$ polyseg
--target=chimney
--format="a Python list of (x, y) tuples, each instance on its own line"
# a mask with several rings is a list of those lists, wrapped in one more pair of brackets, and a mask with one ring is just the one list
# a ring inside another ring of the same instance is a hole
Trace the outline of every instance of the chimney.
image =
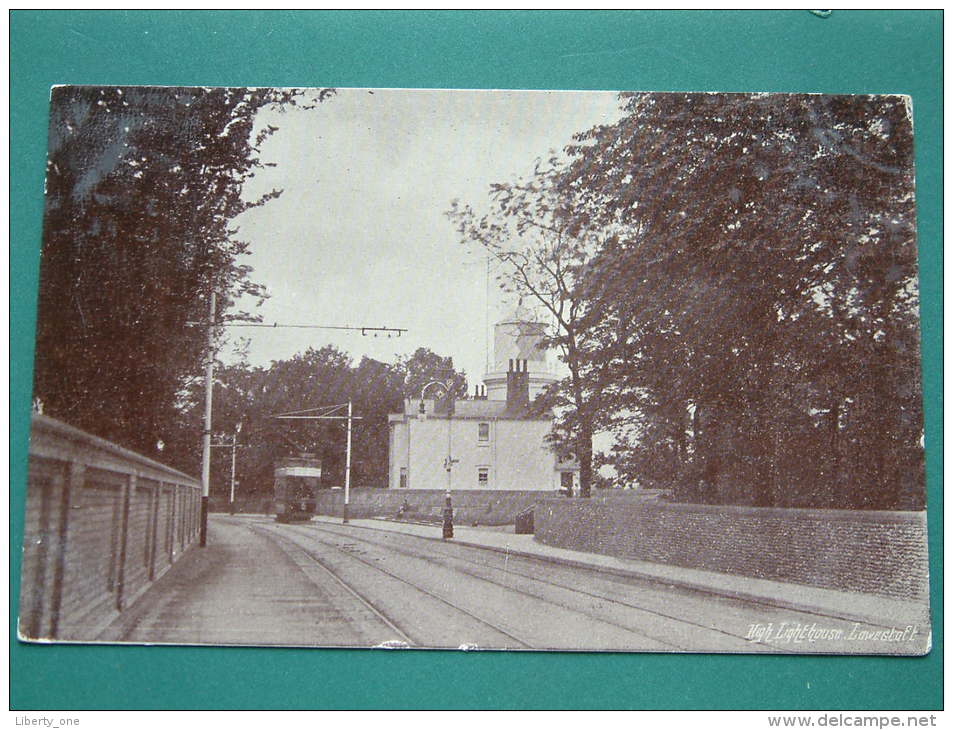
[(527, 411), (529, 404), (529, 387), (527, 361), (517, 359), (514, 366), (514, 361), (510, 359), (510, 368), (507, 375), (506, 412), (511, 415)]

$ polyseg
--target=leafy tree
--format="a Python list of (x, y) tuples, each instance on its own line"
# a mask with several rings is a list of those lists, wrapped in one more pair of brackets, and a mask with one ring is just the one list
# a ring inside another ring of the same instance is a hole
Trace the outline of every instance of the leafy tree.
[(452, 358), (441, 356), (426, 348), (420, 347), (411, 356), (398, 362), (398, 366), (404, 371), (405, 377), (403, 393), (406, 398), (419, 398), (422, 390), (428, 384), (435, 381), (450, 385), (450, 394), (457, 398), (466, 398), (468, 389), (466, 373), (454, 370)]
[[(421, 347), (411, 357), (387, 364), (364, 356), (356, 366), (348, 354), (330, 345), (317, 349), (311, 348), (286, 360), (275, 361), (266, 367), (254, 367), (243, 361), (216, 365), (215, 404), (216, 441), (228, 444), (238, 422), (242, 424), (236, 472), (241, 485), (239, 496), (270, 497), (273, 486), (273, 469), (276, 458), (301, 452), (315, 453), (322, 460), (324, 486), (344, 485), (346, 429), (344, 420), (278, 420), (276, 415), (340, 405), (352, 401), (354, 416), (352, 436), (351, 484), (356, 488), (368, 486), (385, 487), (388, 483), (389, 414), (402, 411), (404, 397), (412, 397), (416, 381), (446, 376), (445, 366), (450, 366), (449, 376), (466, 392), (465, 376), (452, 370), (452, 360)], [(187, 387), (180, 416), (182, 432), (197, 433), (202, 426), (205, 384), (198, 378)], [(224, 494), (230, 470), (229, 449), (214, 449), (212, 494)], [(194, 472), (199, 467), (199, 452), (193, 448), (180, 454)], [(335, 411), (335, 416), (346, 416), (345, 408)]]
[(543, 345), (555, 348), (570, 374), (549, 389), (537, 403), (539, 410), (554, 408), (560, 417), (553, 437), (557, 451), (574, 453), (580, 463), (580, 496), (590, 497), (593, 469), (592, 437), (596, 430), (600, 412), (589, 382), (583, 375), (583, 336), (579, 328), (589, 258), (603, 245), (608, 234), (604, 228), (589, 226), (586, 216), (576, 209), (574, 195), (564, 187), (566, 171), (557, 157), (538, 162), (531, 178), (491, 185), (491, 211), (481, 217), (469, 206), (454, 200), (447, 215), (456, 223), (463, 243), (480, 245), (498, 265), (500, 288), (538, 305), (552, 323)]
[(615, 419), (633, 424), (641, 448), (672, 454), (671, 475), (683, 498), (703, 501), (861, 507), (922, 506), (922, 431), (918, 363), (917, 291), (910, 116), (901, 97), (855, 97), (705, 94), (625, 95), (627, 114), (619, 123), (581, 133), (569, 151), (573, 161), (559, 185), (590, 225), (612, 232), (591, 262), (581, 291), (581, 335), (587, 343), (581, 369)]
[[(242, 198), (242, 184), (266, 164), (257, 156), (261, 143), (277, 129), (271, 125), (254, 134), (255, 113), (268, 106), (312, 106), (331, 94), (324, 89), (310, 96), (298, 90), (255, 89), (68, 86), (52, 90), (46, 209), (41, 262), (34, 392), (48, 414), (139, 451), (159, 456), (158, 444), (179, 440), (177, 403), (187, 379), (201, 371), (207, 332), (188, 323), (207, 319), (209, 291), (219, 292), (219, 311), (227, 311), (239, 295), (265, 296), (240, 260), (248, 245), (236, 239), (231, 223), (235, 216), (280, 194), (275, 190), (252, 202)], [(240, 311), (228, 317), (246, 318)]]

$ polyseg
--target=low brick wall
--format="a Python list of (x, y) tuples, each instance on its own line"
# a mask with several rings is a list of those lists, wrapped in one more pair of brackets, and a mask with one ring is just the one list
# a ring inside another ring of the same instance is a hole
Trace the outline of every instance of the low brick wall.
[(621, 557), (802, 584), (907, 599), (926, 600), (928, 593), (928, 561), (925, 513), (739, 507), (617, 500), (547, 499), (535, 508), (536, 539), (548, 545)]
[[(353, 518), (394, 518), (398, 516), (410, 520), (437, 521), (441, 519), (446, 493), (442, 490), (398, 490), (363, 488), (350, 491), (349, 516)], [(515, 523), (517, 514), (552, 496), (552, 492), (529, 491), (474, 490), (460, 490), (452, 493), (455, 523), (462, 525), (503, 525)], [(343, 491), (339, 490), (318, 491), (317, 500), (317, 513), (323, 515), (341, 516), (343, 512)]]

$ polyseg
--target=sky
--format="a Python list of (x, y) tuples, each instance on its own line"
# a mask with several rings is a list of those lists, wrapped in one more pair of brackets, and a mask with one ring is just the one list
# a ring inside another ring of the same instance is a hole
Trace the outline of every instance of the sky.
[(496, 283), (487, 281), (485, 255), (464, 245), (446, 213), (455, 198), (479, 211), (487, 208), (489, 186), (530, 173), (535, 160), (570, 143), (573, 134), (620, 118), (615, 92), (447, 91), (344, 89), (312, 110), (263, 111), (256, 123), (280, 127), (262, 146), (261, 159), (276, 166), (260, 171), (245, 189), (249, 200), (276, 187), (284, 190), (282, 196), (237, 218), (238, 238), (249, 243), (251, 252), (242, 262), (253, 267), (251, 279), (266, 286), (272, 297), (255, 311), (268, 323), (407, 328), (400, 338), (312, 329), (233, 329), (231, 335), (250, 337), (249, 361), (258, 366), (331, 343), (351, 355), (356, 365), (363, 355), (387, 362), (423, 346), (453, 358), (455, 368), (465, 370), (472, 388), (485, 371), (488, 328), (516, 303), (504, 301)]

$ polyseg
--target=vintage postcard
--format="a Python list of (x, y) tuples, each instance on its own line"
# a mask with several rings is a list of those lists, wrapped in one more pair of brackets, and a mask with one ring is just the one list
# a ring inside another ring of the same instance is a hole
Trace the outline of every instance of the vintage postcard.
[(520, 650), (921, 655), (931, 649), (926, 521), (912, 113), (909, 97), (784, 94), (60, 86), (52, 89), (19, 624), (23, 641)]

